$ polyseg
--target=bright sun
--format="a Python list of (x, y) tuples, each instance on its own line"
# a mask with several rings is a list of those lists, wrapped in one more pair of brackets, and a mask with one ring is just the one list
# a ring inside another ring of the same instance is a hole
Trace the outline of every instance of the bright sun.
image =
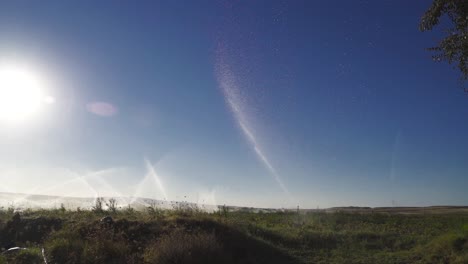
[(25, 70), (11, 67), (12, 68), (0, 68), (0, 121), (21, 121), (29, 118), (38, 113), (41, 107), (47, 100), (43, 93), (43, 88), (39, 80), (36, 76)]

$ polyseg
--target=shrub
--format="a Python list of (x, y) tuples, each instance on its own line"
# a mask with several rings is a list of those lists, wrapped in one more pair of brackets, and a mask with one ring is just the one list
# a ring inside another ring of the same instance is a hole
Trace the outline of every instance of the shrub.
[(100, 197), (97, 197), (95, 201), (95, 205), (92, 207), (92, 211), (99, 213), (103, 212), (103, 208), (104, 198)]
[(131, 254), (130, 245), (121, 233), (116, 233), (113, 228), (103, 226), (96, 222), (91, 225), (78, 225), (68, 226), (58, 232), (52, 233), (46, 244), (46, 252), (50, 263), (127, 263), (129, 259), (133, 257)]
[(149, 205), (146, 210), (148, 214), (151, 219), (159, 219), (163, 217), (164, 215), (164, 210), (159, 208), (155, 205)]
[(85, 246), (82, 240), (75, 238), (69, 237), (71, 238), (56, 238), (48, 241), (46, 248), (48, 257), (50, 263), (81, 263), (82, 254)]
[(174, 264), (185, 263), (189, 264), (204, 263), (230, 263), (232, 262), (224, 252), (222, 247), (214, 234), (200, 231), (195, 234), (191, 234), (186, 231), (181, 230), (177, 230), (165, 236), (155, 243), (147, 248), (144, 257), (145, 263), (153, 263), (164, 264), (169, 263)]
[(453, 247), (455, 250), (456, 251), (462, 251), (467, 250), (468, 252), (468, 238), (466, 237), (462, 237), (461, 236), (454, 238), (454, 240), (452, 242)]
[(467, 237), (454, 234), (447, 234), (437, 238), (432, 241), (424, 248), (423, 248), (425, 260), (429, 263), (466, 263), (465, 260), (468, 259), (467, 248), (468, 248), (467, 241)]
[[(35, 248), (31, 249), (25, 249), (21, 250), (17, 253), (12, 253), (15, 255), (12, 255), (6, 263), (27, 264), (42, 264), (43, 260), (42, 255), (39, 249)], [(0, 263), (2, 263), (1, 261), (0, 259)]]
[(117, 200), (113, 198), (111, 198), (111, 200), (110, 198), (106, 204), (106, 205), (108, 209), (108, 211), (113, 212), (111, 213), (116, 213), (117, 209)]
[(85, 261), (82, 263), (115, 263), (113, 264), (121, 263), (123, 264), (128, 262), (127, 259), (131, 258), (131, 252), (128, 244), (124, 240), (118, 239), (94, 239), (89, 241), (89, 242), (85, 248), (84, 254)]

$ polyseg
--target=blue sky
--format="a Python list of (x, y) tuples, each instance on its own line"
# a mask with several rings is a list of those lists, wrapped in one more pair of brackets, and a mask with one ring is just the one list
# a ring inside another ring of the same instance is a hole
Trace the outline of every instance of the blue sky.
[[(468, 204), (468, 173), (468, 124), (464, 121), (468, 115), (468, 98), (460, 88), (459, 73), (446, 63), (434, 63), (425, 48), (434, 44), (442, 35), (440, 30), (424, 33), (418, 32), (418, 22), (431, 1), (185, 1), (140, 1), (136, 3), (121, 1), (1, 1), (0, 6), (0, 65), (25, 65), (47, 81), (46, 91), (56, 99), (54, 104), (45, 106), (39, 116), (24, 122), (0, 123), (0, 191), (79, 196), (103, 196), (134, 195), (163, 199), (265, 207), (325, 207), (347, 205), (379, 206), (402, 205)], [(111, 108), (111, 113), (104, 114), (89, 106), (100, 102)]]

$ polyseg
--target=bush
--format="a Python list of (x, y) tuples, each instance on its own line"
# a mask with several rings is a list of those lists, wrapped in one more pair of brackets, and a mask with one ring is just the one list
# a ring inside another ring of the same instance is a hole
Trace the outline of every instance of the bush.
[(147, 248), (144, 257), (145, 263), (153, 263), (164, 264), (169, 263), (173, 264), (220, 263), (232, 263), (225, 252), (214, 234), (215, 233), (198, 232), (195, 234), (191, 234), (186, 231), (181, 230), (177, 230), (165, 236), (155, 243)]
[(107, 207), (109, 212), (116, 213), (117, 211), (117, 200), (113, 198), (111, 198), (106, 204)]
[[(32, 248), (34, 249), (25, 249), (21, 250), (17, 253), (10, 253), (13, 254), (9, 256), (5, 259), (3, 263), (7, 263), (26, 264), (41, 264), (44, 262), (40, 250), (36, 248)], [(0, 258), (0, 263), (2, 263), (2, 261)]]
[(81, 263), (82, 255), (85, 246), (81, 239), (71, 238), (57, 238), (52, 240), (47, 243), (46, 248), (50, 263)]
[(103, 212), (103, 208), (104, 198), (100, 197), (97, 197), (95, 201), (95, 205), (92, 207), (92, 211), (96, 212), (97, 213), (101, 213)]
[(82, 263), (123, 263), (121, 264), (128, 263), (128, 259), (132, 258), (130, 249), (128, 245), (122, 240), (115, 240), (107, 239), (101, 240), (97, 239), (92, 242), (88, 243), (85, 249), (84, 253), (85, 261)]
[(50, 263), (128, 263), (129, 259), (135, 257), (131, 255), (130, 245), (121, 233), (114, 233), (114, 229), (96, 224), (91, 226), (70, 226), (58, 232), (53, 233), (46, 243), (46, 250)]
[(453, 247), (455, 250), (456, 251), (467, 251), (468, 253), (468, 239), (465, 235), (465, 237), (456, 237), (452, 242)]
[(467, 236), (463, 236), (454, 234), (447, 234), (437, 238), (432, 241), (423, 249), (425, 260), (429, 263), (468, 263), (464, 261), (468, 260), (468, 251)]

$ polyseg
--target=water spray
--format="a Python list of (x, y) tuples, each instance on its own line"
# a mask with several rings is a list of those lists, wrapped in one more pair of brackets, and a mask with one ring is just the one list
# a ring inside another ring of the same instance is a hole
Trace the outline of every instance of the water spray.
[(268, 159), (254, 134), (251, 126), (248, 121), (246, 107), (242, 99), (241, 92), (237, 84), (236, 79), (228, 64), (224, 62), (224, 55), (222, 50), (218, 50), (216, 70), (216, 75), (220, 87), (223, 93), (225, 100), (244, 136), (251, 145), (257, 156), (266, 168), (272, 177), (286, 195), (293, 201), (292, 197), (289, 191), (281, 179), (279, 174)]

